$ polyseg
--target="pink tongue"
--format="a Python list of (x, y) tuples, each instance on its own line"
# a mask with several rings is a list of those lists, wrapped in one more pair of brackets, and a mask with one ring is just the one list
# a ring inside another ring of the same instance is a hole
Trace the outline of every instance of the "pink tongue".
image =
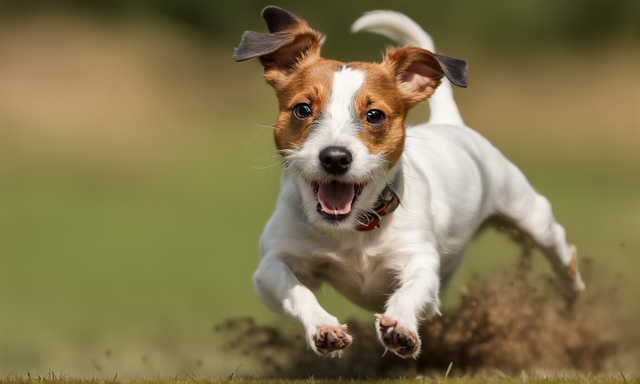
[(354, 193), (355, 189), (354, 184), (347, 184), (334, 181), (328, 184), (319, 184), (318, 197), (322, 209), (325, 213), (337, 215), (341, 215), (349, 213), (351, 209), (351, 204), (354, 197)]

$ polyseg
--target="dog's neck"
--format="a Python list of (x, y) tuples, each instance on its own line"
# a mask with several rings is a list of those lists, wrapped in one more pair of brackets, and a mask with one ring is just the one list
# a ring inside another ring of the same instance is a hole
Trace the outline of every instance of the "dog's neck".
[(385, 187), (379, 195), (371, 211), (366, 212), (361, 218), (362, 222), (357, 228), (358, 231), (362, 231), (364, 232), (379, 228), (382, 217), (393, 212), (400, 204), (400, 199), (397, 194), (397, 184), (400, 177), (400, 172), (391, 181), (387, 183)]

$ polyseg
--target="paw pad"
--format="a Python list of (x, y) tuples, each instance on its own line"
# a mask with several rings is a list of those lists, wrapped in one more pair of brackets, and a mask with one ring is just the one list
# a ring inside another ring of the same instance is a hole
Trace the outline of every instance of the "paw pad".
[(410, 331), (406, 328), (398, 324), (398, 322), (387, 316), (381, 316), (378, 323), (379, 326), (380, 338), (386, 348), (390, 350), (397, 355), (404, 358), (417, 356), (419, 350), (420, 342), (416, 334)]
[(332, 352), (339, 351), (347, 347), (351, 343), (352, 339), (346, 332), (346, 325), (341, 325), (337, 326), (327, 326), (321, 327), (313, 337), (313, 341), (318, 352), (319, 353), (326, 356), (332, 354)]

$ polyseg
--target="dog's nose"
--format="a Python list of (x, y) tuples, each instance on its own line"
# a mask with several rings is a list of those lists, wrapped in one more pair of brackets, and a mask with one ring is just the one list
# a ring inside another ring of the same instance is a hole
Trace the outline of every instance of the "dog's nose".
[(345, 173), (349, 167), (352, 161), (352, 156), (349, 150), (344, 147), (327, 147), (319, 154), (319, 159), (325, 171), (331, 174), (338, 175)]

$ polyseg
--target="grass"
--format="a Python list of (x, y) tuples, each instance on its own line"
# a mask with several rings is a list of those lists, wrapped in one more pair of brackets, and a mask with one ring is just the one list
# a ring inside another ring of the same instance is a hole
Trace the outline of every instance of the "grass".
[(589, 374), (585, 377), (564, 375), (551, 377), (534, 375), (530, 377), (523, 371), (521, 377), (513, 377), (498, 373), (493, 376), (470, 378), (466, 377), (458, 378), (433, 378), (420, 376), (415, 378), (398, 377), (375, 379), (368, 378), (364, 379), (342, 378), (336, 379), (316, 379), (312, 377), (304, 379), (280, 379), (264, 378), (260, 379), (252, 377), (235, 379), (231, 376), (226, 379), (215, 378), (211, 379), (200, 379), (187, 374), (185, 379), (173, 378), (120, 379), (106, 380), (100, 379), (82, 380), (74, 379), (63, 373), (57, 376), (51, 372), (45, 377), (39, 377), (35, 378), (9, 377), (0, 380), (0, 383), (31, 383), (38, 382), (54, 384), (110, 384), (125, 383), (134, 384), (138, 383), (145, 384), (170, 384), (191, 383), (198, 384), (242, 382), (251, 383), (278, 384), (304, 384), (359, 383), (382, 384), (406, 384), (424, 382), (439, 382), (448, 381), (461, 384), (496, 383), (528, 383), (533, 384), (572, 383), (578, 384), (589, 383), (607, 384), (612, 383), (638, 383), (640, 379), (628, 380), (622, 374), (622, 377), (597, 377)]
[(443, 376), (419, 376), (412, 378), (400, 376), (395, 377), (373, 378), (368, 377), (364, 378), (317, 379), (313, 377), (294, 379), (258, 378), (254, 376), (242, 377), (236, 377), (239, 367), (225, 378), (212, 378), (206, 379), (199, 377), (194, 373), (183, 371), (183, 377), (160, 377), (156, 376), (145, 378), (118, 378), (117, 372), (112, 379), (97, 378), (87, 379), (78, 379), (63, 371), (58, 374), (50, 370), (45, 376), (27, 374), (26, 378), (20, 375), (9, 375), (0, 379), (0, 384), (9, 383), (32, 383), (37, 382), (55, 384), (61, 383), (74, 384), (89, 384), (94, 383), (105, 384), (128, 383), (162, 384), (183, 383), (224, 383), (241, 382), (270, 384), (274, 383), (283, 384), (292, 383), (303, 384), (342, 383), (347, 382), (381, 384), (388, 383), (399, 384), (425, 382), (437, 382), (450, 381), (461, 384), (472, 383), (504, 382), (513, 383), (631, 383), (640, 382), (640, 378), (627, 378), (620, 369), (620, 376), (596, 376), (590, 373), (585, 375), (577, 374), (568, 374), (563, 370), (559, 376), (555, 369), (553, 375), (539, 374), (534, 369), (530, 376), (523, 369), (520, 375), (512, 376), (506, 374), (497, 369), (493, 369), (493, 374), (470, 377), (466, 375), (462, 377), (448, 377), (453, 364), (451, 362)]

